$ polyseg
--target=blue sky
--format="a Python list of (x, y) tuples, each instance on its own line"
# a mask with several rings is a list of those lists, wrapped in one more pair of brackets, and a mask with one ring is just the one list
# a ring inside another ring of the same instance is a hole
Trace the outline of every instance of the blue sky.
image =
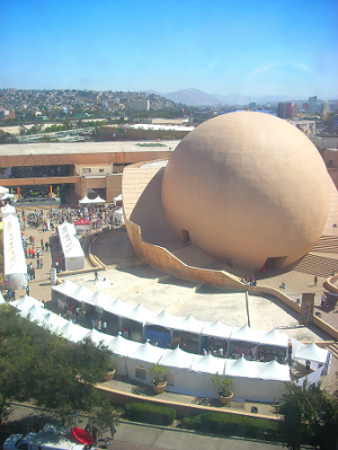
[(249, 96), (272, 95), (287, 95), (297, 99), (316, 95), (323, 99), (338, 98), (338, 0), (179, 0), (120, 0), (0, 0), (0, 88), (43, 89), (56, 88), (135, 91), (154, 90), (162, 93), (195, 87), (205, 92), (226, 95), (235, 93)]

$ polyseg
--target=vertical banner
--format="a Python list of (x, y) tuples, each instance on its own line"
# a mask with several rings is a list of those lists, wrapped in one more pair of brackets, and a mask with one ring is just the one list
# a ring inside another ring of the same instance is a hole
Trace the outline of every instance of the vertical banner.
[(314, 308), (314, 303), (315, 293), (303, 293), (302, 296), (301, 312), (300, 317), (300, 323), (304, 325), (308, 325), (312, 323), (313, 314)]

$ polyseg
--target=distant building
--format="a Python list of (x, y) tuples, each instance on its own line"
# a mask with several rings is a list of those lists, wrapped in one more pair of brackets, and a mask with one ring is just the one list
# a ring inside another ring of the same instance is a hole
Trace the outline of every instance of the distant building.
[(296, 116), (298, 112), (298, 109), (296, 105), (292, 103), (284, 102), (286, 103), (279, 103), (278, 105), (277, 112), (277, 116), (281, 118), (292, 118)]
[(150, 101), (147, 99), (134, 99), (130, 101), (129, 106), (131, 110), (136, 111), (148, 111), (150, 107)]
[(10, 110), (0, 110), (0, 119), (8, 120), (13, 119), (15, 119), (16, 115), (15, 116), (15, 111), (12, 107)]
[(318, 112), (319, 108), (318, 99), (317, 101), (317, 96), (313, 96), (315, 97), (309, 97), (309, 113), (313, 114), (314, 113)]

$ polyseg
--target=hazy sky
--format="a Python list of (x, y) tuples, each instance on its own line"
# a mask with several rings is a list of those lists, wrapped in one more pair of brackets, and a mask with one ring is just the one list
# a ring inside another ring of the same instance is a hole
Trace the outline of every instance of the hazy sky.
[(317, 95), (321, 99), (338, 98), (338, 0), (168, 0), (53, 0), (0, 0), (0, 88), (43, 89), (57, 88), (136, 91), (153, 90), (163, 93), (193, 87), (209, 93), (254, 95), (288, 95), (296, 99)]

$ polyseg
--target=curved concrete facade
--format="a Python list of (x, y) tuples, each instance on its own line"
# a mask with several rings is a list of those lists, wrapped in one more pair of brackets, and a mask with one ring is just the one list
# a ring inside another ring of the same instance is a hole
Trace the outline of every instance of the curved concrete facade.
[(330, 179), (322, 159), (316, 148), (306, 136), (294, 126), (271, 115), (251, 112), (237, 112), (220, 116), (202, 124), (182, 141), (172, 155), (163, 175), (161, 190), (162, 203), (168, 221), (178, 237), (192, 242), (208, 253), (222, 260), (230, 260), (244, 267), (259, 269), (265, 264), (281, 267), (286, 267), (304, 256), (321, 236), (328, 217), (330, 206)]

